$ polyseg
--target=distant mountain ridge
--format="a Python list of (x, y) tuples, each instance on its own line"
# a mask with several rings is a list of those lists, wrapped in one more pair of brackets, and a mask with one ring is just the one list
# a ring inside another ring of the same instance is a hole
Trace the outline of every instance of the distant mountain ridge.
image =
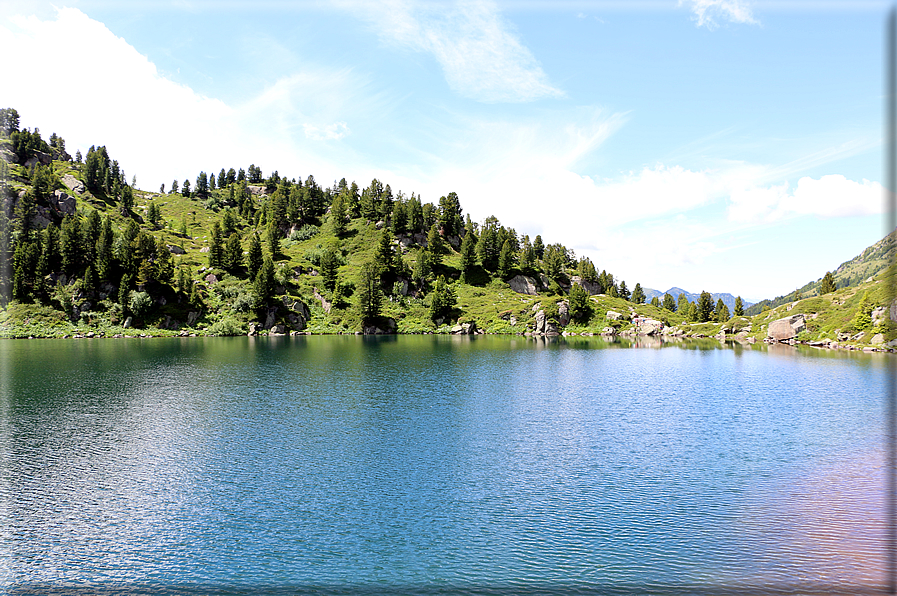
[[(690, 302), (697, 302), (700, 297), (700, 293), (696, 293), (690, 292), (679, 287), (673, 287), (664, 292), (649, 288), (645, 288), (646, 301), (650, 302), (653, 297), (657, 297), (662, 301), (664, 294), (669, 293), (677, 302), (679, 294), (685, 294), (687, 298)], [(720, 298), (732, 313), (737, 298), (729, 293), (711, 293), (712, 299), (714, 306)], [(745, 309), (754, 303), (749, 302), (742, 298), (743, 305)]]

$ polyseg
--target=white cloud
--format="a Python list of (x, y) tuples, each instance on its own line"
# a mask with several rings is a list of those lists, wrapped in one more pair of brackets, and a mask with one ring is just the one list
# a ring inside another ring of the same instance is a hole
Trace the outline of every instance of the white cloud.
[(376, 30), (387, 42), (432, 54), (440, 64), (450, 88), (462, 96), (485, 102), (527, 102), (546, 97), (561, 97), (563, 92), (549, 83), (548, 78), (533, 55), (522, 43), (509, 24), (502, 18), (496, 5), (488, 0), (459, 0), (451, 5), (424, 3), (411, 0), (384, 0), (379, 2), (339, 0), (335, 3), (357, 14), (361, 14), (375, 26)]
[(760, 24), (754, 19), (750, 5), (746, 0), (679, 0), (679, 6), (687, 5), (694, 15), (694, 19), (699, 27), (704, 26), (712, 30), (718, 26), (717, 19), (736, 23), (753, 24)]
[(744, 222), (774, 221), (794, 215), (810, 215), (827, 218), (853, 216), (876, 215), (884, 212), (884, 190), (880, 184), (865, 179), (861, 182), (850, 180), (842, 175), (825, 175), (817, 179), (801, 177), (792, 193), (787, 182), (767, 187), (758, 186), (738, 189), (732, 193), (729, 209), (729, 220)]
[[(344, 118), (348, 105), (357, 113), (380, 109), (385, 98), (365, 94), (366, 79), (347, 70), (333, 72), (311, 69), (283, 77), (241, 105), (231, 105), (199, 94), (162, 76), (153, 63), (99, 22), (76, 9), (62, 7), (52, 19), (42, 20), (36, 17), (10, 17), (6, 24), (0, 21), (0, 55), (17, 56), (21, 47), (28, 47), (29, 60), (9, 60), (4, 73), (8, 79), (33, 83), (0, 87), (0, 104), (18, 108), (25, 126), (40, 126), (45, 137), (55, 131), (65, 138), (70, 154), (79, 149), (83, 152), (92, 144), (104, 144), (130, 175), (135, 173), (142, 188), (151, 189), (174, 178), (194, 177), (199, 171), (255, 163), (272, 168), (295, 164), (326, 179), (337, 172), (314, 141), (339, 141), (351, 132)], [(61, 55), (75, 58), (71, 64), (58, 61)], [(35, 77), (36, 72), (53, 73), (44, 79)], [(97, 68), (82, 68), (87, 63)]]

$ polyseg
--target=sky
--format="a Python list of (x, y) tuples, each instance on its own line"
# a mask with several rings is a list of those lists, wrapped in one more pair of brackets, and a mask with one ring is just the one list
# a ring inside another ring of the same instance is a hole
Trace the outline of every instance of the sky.
[(562, 244), (633, 286), (733, 293), (751, 301), (783, 295), (837, 267), (885, 235), (882, 140), (885, 15), (891, 4), (884, 2), (693, 0), (639, 2), (507, 0), (423, 1), (410, 0), (254, 1), (5, 1), (0, 3), (0, 55), (5, 56), (0, 106), (17, 108), (23, 126), (62, 136), (70, 153), (102, 144), (144, 191), (231, 167), (260, 166), (264, 174), (315, 179), (325, 187), (344, 177), (364, 188), (374, 178), (432, 203), (453, 190), (475, 222), (492, 215), (519, 233)]

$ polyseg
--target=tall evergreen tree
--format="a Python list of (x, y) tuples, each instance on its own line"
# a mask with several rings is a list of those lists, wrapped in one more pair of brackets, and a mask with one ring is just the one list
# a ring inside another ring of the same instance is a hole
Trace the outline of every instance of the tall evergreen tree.
[(338, 279), (339, 261), (339, 256), (336, 249), (331, 243), (324, 250), (320, 260), (321, 275), (326, 289), (332, 292), (336, 287)]
[(210, 240), (208, 256), (208, 264), (210, 268), (222, 268), (224, 265), (224, 250), (220, 225), (216, 219), (213, 224), (210, 236)]
[(822, 280), (820, 287), (819, 294), (822, 295), (836, 291), (836, 286), (833, 274), (827, 271)]
[(677, 312), (677, 307), (676, 302), (673, 298), (669, 293), (665, 293), (663, 297), (662, 303), (662, 307), (666, 310), (672, 312)]
[(461, 243), (461, 272), (462, 280), (468, 283), (471, 274), (476, 264), (476, 256), (475, 251), (476, 241), (473, 232), (468, 228)]
[(515, 264), (514, 261), (515, 252), (512, 247), (510, 240), (505, 240), (502, 247), (499, 257), (498, 270), (497, 272), (499, 277), (503, 279), (507, 278)]
[(274, 296), (275, 284), (273, 260), (269, 256), (265, 256), (261, 267), (255, 277), (253, 284), (253, 288), (256, 304), (256, 308), (260, 313), (266, 308)]
[(697, 311), (698, 322), (706, 322), (711, 321), (713, 314), (713, 310), (712, 295), (703, 290), (696, 305)]
[(254, 281), (256, 275), (263, 263), (264, 258), (260, 239), (257, 232), (253, 232), (250, 238), (250, 241), (247, 258), (247, 267), (250, 280)]
[(734, 315), (739, 317), (744, 315), (744, 307), (743, 302), (741, 296), (737, 296), (735, 301), (734, 308)]
[(358, 306), (361, 315), (364, 321), (368, 322), (380, 316), (382, 303), (382, 294), (380, 280), (380, 266), (375, 262), (369, 262), (364, 263), (361, 269), (357, 284)]
[(438, 224), (434, 223), (429, 230), (427, 238), (427, 249), (433, 257), (433, 265), (436, 266), (440, 265), (442, 261), (442, 257), (447, 251), (442, 237), (440, 234)]
[(243, 253), (241, 241), (238, 233), (232, 232), (228, 237), (224, 250), (223, 259), (224, 268), (234, 274), (243, 266)]
[(646, 296), (640, 284), (638, 281), (635, 287), (632, 292), (631, 301), (637, 304), (642, 304), (646, 301)]
[(542, 240), (541, 235), (537, 235), (533, 242), (533, 248), (537, 259), (542, 259), (544, 256), (544, 245)]

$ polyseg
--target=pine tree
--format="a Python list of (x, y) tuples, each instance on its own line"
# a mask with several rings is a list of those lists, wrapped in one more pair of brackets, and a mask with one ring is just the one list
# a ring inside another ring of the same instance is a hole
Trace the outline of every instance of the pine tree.
[(433, 257), (433, 265), (436, 266), (440, 265), (442, 261), (442, 257), (447, 251), (443, 239), (439, 232), (438, 224), (434, 223), (430, 228), (427, 237), (427, 249)]
[(249, 278), (253, 282), (263, 263), (264, 258), (261, 243), (258, 234), (254, 232), (251, 236), (247, 258), (247, 263)]
[(715, 312), (716, 319), (718, 323), (723, 323), (729, 320), (730, 314), (727, 305), (719, 298), (716, 305)]
[(505, 240), (502, 246), (499, 258), (497, 275), (502, 279), (507, 278), (515, 264), (514, 261), (514, 257), (515, 253), (509, 240)]
[(819, 292), (821, 296), (822, 295), (836, 291), (836, 286), (833, 274), (831, 272), (827, 272), (824, 276), (821, 283)]
[(587, 322), (591, 315), (591, 303), (589, 294), (580, 284), (574, 283), (571, 287), (568, 299), (571, 318), (580, 322)]
[(243, 253), (242, 246), (239, 235), (233, 231), (229, 236), (226, 243), (224, 251), (224, 268), (232, 273), (236, 273), (243, 265)]
[(334, 246), (328, 245), (325, 249), (320, 260), (320, 272), (326, 289), (332, 292), (336, 287), (338, 279), (338, 272), (340, 264), (339, 260), (339, 256)]
[(663, 298), (662, 307), (667, 310), (671, 312), (676, 312), (677, 308), (676, 303), (672, 296), (668, 293), (665, 293)]
[(280, 242), (279, 233), (276, 227), (273, 223), (269, 223), (267, 227), (267, 241), (270, 255), (272, 259), (276, 259), (280, 251)]
[(630, 293), (626, 285), (625, 281), (621, 281), (617, 290), (619, 297), (625, 300), (629, 301), (631, 297)]
[(735, 301), (734, 308), (734, 315), (740, 317), (744, 315), (744, 307), (742, 299), (740, 296), (737, 296)]
[(646, 301), (646, 296), (640, 284), (638, 281), (632, 293), (631, 301), (637, 304), (642, 304)]
[(872, 327), (871, 313), (872, 309), (872, 302), (867, 291), (865, 291), (858, 306), (857, 310), (852, 321), (852, 326), (858, 331), (864, 331)]
[(439, 319), (444, 318), (448, 316), (457, 303), (457, 297), (453, 289), (447, 283), (444, 277), (441, 274), (437, 279), (433, 291), (430, 295), (429, 315), (431, 320), (435, 322)]
[(711, 320), (713, 316), (713, 310), (712, 295), (705, 291), (702, 291), (697, 306), (697, 316), (699, 322), (707, 322)]
[(273, 297), (275, 288), (274, 269), (272, 258), (265, 256), (263, 263), (257, 274), (253, 283), (253, 287), (257, 310), (262, 311), (267, 307)]
[(363, 320), (367, 322), (380, 316), (382, 301), (382, 292), (380, 286), (380, 266), (375, 262), (368, 261), (362, 266), (357, 285), (358, 289), (358, 307)]
[(429, 279), (432, 272), (432, 264), (433, 258), (428, 249), (424, 248), (419, 250), (414, 265), (412, 276), (413, 281), (421, 291), (426, 291), (428, 286)]
[(339, 193), (334, 200), (331, 206), (330, 219), (333, 232), (335, 236), (340, 237), (346, 232), (347, 209), (345, 195)]
[(690, 302), (687, 297), (684, 293), (680, 293), (677, 298), (677, 312), (687, 313), (688, 305)]
[(210, 240), (208, 256), (208, 264), (210, 268), (222, 268), (224, 264), (224, 250), (222, 240), (222, 235), (219, 223), (220, 222), (216, 221), (213, 224), (210, 236)]
[(653, 306), (659, 308), (661, 307), (661, 303), (660, 299), (656, 296), (655, 296), (651, 298), (650, 304)]
[(533, 248), (537, 259), (542, 259), (544, 255), (544, 245), (542, 240), (541, 235), (537, 235), (533, 242)]

